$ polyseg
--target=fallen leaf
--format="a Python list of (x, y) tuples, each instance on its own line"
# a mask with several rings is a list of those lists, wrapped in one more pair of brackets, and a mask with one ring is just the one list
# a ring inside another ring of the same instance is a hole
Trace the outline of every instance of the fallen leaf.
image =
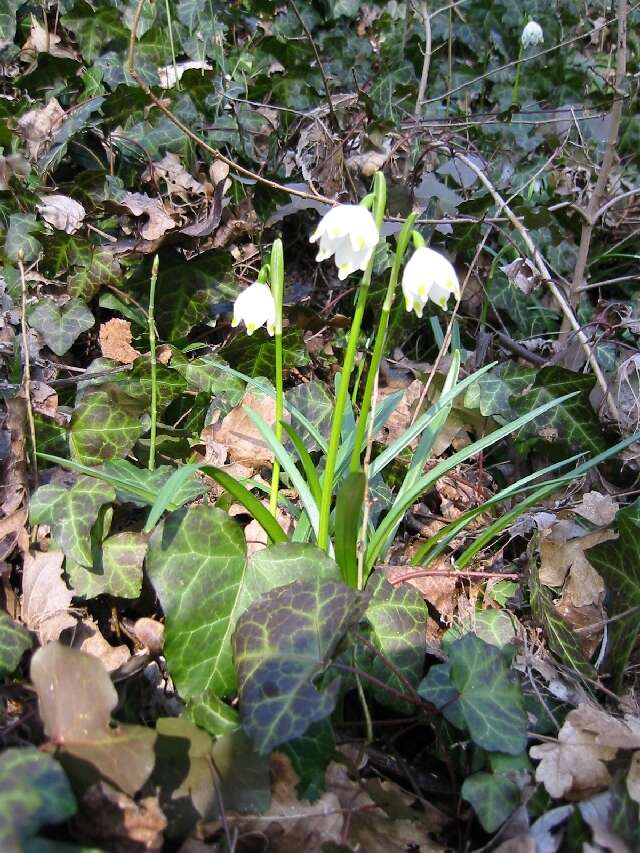
[(152, 241), (157, 239), (176, 226), (175, 222), (166, 212), (161, 200), (157, 198), (152, 198), (145, 194), (128, 192), (120, 202), (134, 217), (146, 217), (140, 228), (140, 234), (143, 239)]
[(176, 154), (169, 152), (161, 160), (151, 164), (142, 175), (142, 180), (148, 182), (158, 178), (165, 180), (169, 194), (176, 194), (186, 201), (193, 195), (205, 195), (205, 189), (203, 184), (196, 180), (185, 168)]
[(580, 504), (572, 510), (573, 512), (588, 520), (596, 526), (605, 527), (612, 523), (618, 510), (618, 505), (610, 495), (600, 493), (596, 491), (591, 491), (584, 495)]
[(518, 258), (510, 263), (500, 267), (501, 271), (506, 275), (511, 285), (517, 287), (520, 291), (526, 295), (530, 294), (542, 281), (534, 265), (529, 259), (523, 258)]
[(132, 336), (130, 321), (119, 318), (114, 318), (100, 325), (99, 340), (101, 351), (103, 357), (112, 359), (122, 364), (132, 364), (141, 354), (131, 346)]
[(248, 391), (244, 396), (241, 406), (233, 409), (217, 424), (210, 430), (209, 435), (216, 443), (227, 447), (230, 461), (248, 465), (257, 471), (261, 466), (272, 463), (273, 454), (253, 422), (244, 410), (244, 406), (257, 412), (272, 428), (275, 422), (275, 401), (272, 397), (265, 395), (259, 395)]
[(585, 555), (585, 550), (616, 537), (612, 530), (600, 530), (590, 533), (566, 520), (558, 522), (543, 532), (540, 541), (540, 568), (539, 581), (548, 587), (562, 587), (568, 572), (569, 576), (565, 590), (567, 596), (576, 608), (601, 603), (605, 590), (604, 581), (591, 565)]
[(23, 51), (33, 51), (36, 53), (48, 53), (54, 56), (75, 59), (75, 55), (73, 51), (69, 49), (58, 47), (62, 39), (57, 34), (47, 31), (36, 18), (32, 14), (31, 19), (31, 27), (29, 37), (22, 47)]
[(41, 199), (41, 204), (37, 205), (37, 209), (44, 220), (58, 230), (62, 230), (69, 234), (75, 233), (81, 225), (86, 215), (84, 207), (69, 196), (58, 194), (46, 196)]
[(46, 552), (36, 551), (29, 551), (24, 554), (22, 585), (22, 607), (21, 614), (22, 620), (27, 627), (36, 633), (41, 644), (45, 645), (58, 638), (63, 630), (76, 625), (76, 620), (69, 612), (73, 595), (62, 579), (63, 551), (51, 550)]
[(29, 156), (32, 160), (37, 160), (39, 155), (45, 148), (52, 135), (61, 125), (65, 117), (65, 112), (56, 99), (52, 98), (45, 107), (27, 112), (18, 120), (18, 131), (26, 143)]
[[(456, 599), (455, 592), (458, 579), (451, 575), (451, 564), (444, 558), (434, 564), (430, 564), (429, 569), (433, 571), (442, 571), (448, 573), (440, 577), (435, 576), (410, 578), (407, 583), (416, 588), (428, 602), (432, 604), (443, 617), (450, 618), (454, 614), (456, 607)], [(409, 573), (405, 566), (387, 566), (384, 570), (389, 581), (393, 584), (395, 579)]]
[(167, 826), (167, 820), (161, 809), (156, 796), (149, 796), (135, 801), (125, 794), (104, 782), (99, 782), (91, 787), (84, 795), (79, 815), (75, 823), (83, 836), (120, 853), (139, 853), (139, 851), (158, 851), (162, 849), (164, 832)]
[(529, 752), (531, 758), (540, 760), (536, 772), (536, 781), (543, 783), (550, 796), (557, 798), (581, 799), (606, 787), (612, 781), (605, 763), (615, 757), (617, 749), (597, 745), (594, 735), (572, 725), (568, 716), (559, 733), (557, 742), (532, 746)]
[(628, 773), (626, 779), (626, 785), (629, 795), (636, 803), (640, 804), (640, 751), (633, 753)]
[(640, 750), (640, 719), (630, 714), (625, 715), (624, 720), (615, 717), (591, 703), (583, 702), (570, 712), (567, 718), (575, 725), (595, 735), (597, 745), (627, 750)]
[(113, 672), (125, 663), (131, 656), (129, 650), (126, 645), (112, 646), (103, 636), (94, 620), (88, 617), (79, 622), (74, 634), (72, 647), (91, 655), (101, 661), (108, 672)]
[(19, 154), (11, 154), (7, 156), (0, 156), (0, 191), (4, 192), (10, 189), (9, 181), (14, 176), (24, 177), (28, 175), (30, 171), (30, 165), (23, 155)]
[(156, 655), (161, 653), (164, 645), (164, 625), (156, 620), (146, 617), (140, 617), (134, 624), (132, 630), (133, 635), (138, 643), (147, 649), (152, 654)]

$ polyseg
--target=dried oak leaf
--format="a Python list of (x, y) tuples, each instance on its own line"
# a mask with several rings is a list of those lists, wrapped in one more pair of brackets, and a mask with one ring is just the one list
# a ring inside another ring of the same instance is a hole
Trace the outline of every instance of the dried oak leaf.
[(132, 364), (141, 354), (131, 346), (132, 335), (130, 322), (120, 318), (113, 318), (100, 326), (99, 341), (101, 352), (103, 357), (112, 359), (122, 364)]
[[(440, 571), (444, 573), (442, 577), (432, 576), (422, 577), (418, 576), (408, 579), (407, 583), (416, 588), (428, 602), (432, 604), (443, 617), (452, 618), (456, 608), (456, 597), (455, 593), (458, 580), (451, 572), (451, 566), (444, 557), (428, 568), (434, 571)], [(386, 575), (391, 584), (396, 579), (408, 573), (406, 567), (400, 566), (388, 566), (385, 570)]]
[(128, 192), (120, 202), (134, 217), (147, 217), (140, 229), (140, 234), (143, 239), (152, 241), (160, 238), (168, 231), (176, 227), (176, 223), (166, 212), (161, 200), (157, 198), (152, 198), (145, 194)]
[(28, 153), (31, 160), (37, 160), (54, 132), (61, 126), (65, 116), (65, 112), (56, 99), (52, 98), (45, 107), (27, 112), (18, 120), (18, 131), (26, 143)]
[(41, 199), (41, 204), (37, 205), (37, 209), (44, 220), (57, 230), (62, 230), (69, 234), (75, 233), (81, 225), (86, 215), (86, 211), (82, 205), (70, 197), (62, 194), (52, 194)]

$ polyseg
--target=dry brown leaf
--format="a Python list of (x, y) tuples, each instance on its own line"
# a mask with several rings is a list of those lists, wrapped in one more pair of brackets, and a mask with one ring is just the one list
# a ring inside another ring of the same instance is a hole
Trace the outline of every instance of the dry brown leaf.
[(75, 59), (75, 53), (70, 49), (58, 47), (62, 39), (57, 34), (47, 31), (36, 18), (32, 14), (30, 34), (27, 40), (23, 46), (23, 51), (33, 51), (36, 53), (48, 53), (54, 56)]
[(0, 191), (7, 191), (10, 189), (9, 182), (14, 175), (22, 177), (27, 176), (31, 170), (28, 162), (21, 154), (17, 154), (11, 154), (7, 156), (0, 156)]
[(618, 506), (611, 495), (605, 494), (595, 491), (591, 491), (584, 495), (580, 504), (572, 511), (594, 524), (601, 527), (605, 527), (612, 523), (618, 510)]
[(536, 781), (543, 783), (549, 795), (555, 798), (581, 799), (607, 787), (611, 780), (606, 763), (614, 758), (617, 750), (611, 747), (599, 746), (596, 742), (596, 736), (572, 725), (569, 714), (559, 733), (557, 742), (533, 746), (529, 753), (532, 759), (541, 760), (536, 770)]
[(147, 218), (140, 226), (140, 234), (143, 239), (151, 241), (158, 239), (176, 226), (175, 222), (166, 212), (161, 200), (157, 198), (152, 198), (143, 193), (132, 193), (128, 192), (119, 203), (128, 209), (133, 216)]
[(18, 542), (20, 535), (25, 528), (28, 515), (26, 508), (20, 508), (10, 515), (0, 519), (0, 561), (6, 560), (13, 552)]
[(100, 326), (99, 337), (99, 343), (103, 357), (112, 359), (123, 364), (132, 364), (141, 354), (131, 346), (132, 335), (130, 322), (120, 318), (113, 318)]
[(530, 835), (520, 834), (504, 842), (494, 849), (494, 853), (537, 853), (538, 847), (534, 838)]
[[(449, 574), (438, 577), (431, 576), (425, 577), (417, 577), (409, 579), (407, 583), (416, 588), (438, 611), (444, 618), (450, 618), (454, 614), (456, 606), (456, 599), (455, 592), (458, 579), (450, 574), (451, 566), (445, 557), (436, 563), (429, 566), (429, 570), (448, 572)], [(387, 577), (392, 584), (396, 578), (408, 574), (407, 568), (402, 566), (389, 566), (384, 568)]]
[(618, 749), (631, 750), (640, 749), (640, 719), (631, 715), (627, 714), (624, 720), (615, 717), (598, 707), (590, 703), (583, 702), (576, 708), (571, 711), (567, 717), (575, 725), (595, 735), (597, 744)]
[(46, 552), (29, 551), (24, 554), (23, 571), (22, 620), (27, 627), (36, 633), (42, 646), (59, 638), (62, 631), (76, 625), (76, 619), (69, 613), (73, 592), (68, 589), (61, 576), (64, 555), (62, 551), (51, 550)]
[(146, 617), (141, 617), (134, 623), (132, 632), (136, 640), (152, 654), (161, 654), (164, 643), (164, 625), (156, 620)]
[(245, 464), (256, 470), (262, 466), (271, 463), (273, 455), (257, 428), (243, 409), (244, 406), (258, 413), (271, 427), (275, 422), (275, 399), (266, 395), (258, 395), (247, 391), (240, 406), (234, 409), (209, 431), (208, 438), (228, 448), (229, 461)]
[(82, 205), (70, 197), (62, 194), (52, 194), (41, 199), (41, 204), (37, 205), (37, 209), (44, 220), (57, 230), (61, 230), (69, 234), (75, 233), (81, 225), (87, 213)]
[(75, 631), (72, 646), (99, 659), (108, 672), (113, 672), (125, 663), (131, 656), (127, 645), (112, 646), (103, 636), (94, 620), (88, 617), (79, 622)]
[(58, 402), (58, 396), (56, 391), (44, 382), (35, 381), (30, 384), (31, 396), (31, 401), (34, 411), (46, 417), (53, 419), (57, 419)]
[(105, 782), (99, 782), (91, 787), (85, 794), (76, 824), (82, 835), (106, 846), (115, 853), (140, 853), (144, 851), (158, 851), (162, 849), (164, 831), (167, 826), (167, 821), (159, 805), (157, 797), (151, 796), (135, 801)]
[(603, 628), (606, 617), (601, 605), (592, 604), (581, 607), (576, 607), (569, 596), (563, 594), (554, 606), (558, 613), (576, 633), (584, 654), (588, 659), (592, 657), (602, 640)]
[(584, 551), (598, 544), (616, 538), (616, 534), (610, 530), (601, 530), (590, 533), (584, 531), (572, 522), (560, 521), (544, 532), (539, 545), (541, 563), (539, 576), (541, 583), (551, 587), (562, 587), (568, 572), (569, 578), (564, 592), (574, 606), (583, 607), (601, 602), (605, 591), (604, 581), (587, 560)]
[(169, 194), (175, 194), (187, 201), (193, 195), (205, 195), (205, 187), (187, 171), (176, 154), (169, 152), (159, 161), (152, 163), (142, 175), (142, 180), (148, 182), (157, 177), (165, 181)]
[(29, 157), (35, 161), (44, 150), (53, 133), (61, 126), (65, 116), (65, 112), (56, 99), (52, 98), (44, 108), (32, 110), (24, 114), (18, 121), (18, 130), (26, 144)]
[(629, 796), (637, 803), (640, 804), (640, 751), (636, 751), (632, 756), (631, 762), (626, 780), (626, 785)]
[(501, 271), (505, 273), (511, 285), (517, 288), (526, 295), (530, 294), (542, 281), (534, 265), (529, 259), (518, 258), (507, 265), (500, 266)]

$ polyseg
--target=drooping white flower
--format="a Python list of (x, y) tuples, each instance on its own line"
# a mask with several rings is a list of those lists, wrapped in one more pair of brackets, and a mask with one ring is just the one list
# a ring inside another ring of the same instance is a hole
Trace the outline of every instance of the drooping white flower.
[(379, 239), (379, 233), (372, 215), (369, 210), (359, 205), (344, 204), (332, 208), (322, 219), (310, 239), (312, 243), (319, 240), (319, 249), (315, 260), (322, 261), (334, 255), (340, 281), (356, 270), (365, 271)]
[(245, 323), (247, 334), (252, 335), (255, 330), (266, 324), (269, 335), (273, 336), (275, 324), (275, 301), (270, 288), (266, 283), (256, 282), (241, 292), (235, 301), (232, 323), (233, 328), (238, 326), (241, 321)]
[(446, 308), (449, 297), (453, 295), (456, 299), (460, 299), (460, 288), (456, 273), (450, 262), (438, 252), (426, 247), (419, 247), (414, 253), (405, 267), (402, 280), (402, 287), (407, 311), (414, 311), (418, 317), (422, 317), (423, 309), (429, 298), (442, 308)]
[(536, 46), (544, 43), (544, 38), (543, 31), (540, 25), (535, 21), (532, 20), (527, 23), (522, 32), (521, 39), (522, 44), (525, 49), (531, 46)]

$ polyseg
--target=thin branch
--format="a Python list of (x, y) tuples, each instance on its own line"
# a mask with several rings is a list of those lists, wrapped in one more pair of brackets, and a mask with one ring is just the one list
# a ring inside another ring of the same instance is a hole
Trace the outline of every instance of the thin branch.
[(289, 4), (298, 20), (311, 46), (315, 56), (317, 64), (321, 74), (327, 102), (330, 119), (335, 131), (340, 131), (340, 126), (334, 110), (329, 83), (325, 70), (314, 39), (311, 33), (298, 9), (294, 0), (288, 0)]
[(486, 579), (498, 578), (498, 579), (521, 580), (523, 576), (515, 573), (476, 571), (454, 570), (443, 570), (445, 571), (416, 569), (415, 571), (410, 571), (405, 574), (392, 578), (388, 578), (389, 583), (395, 586), (401, 583), (408, 582), (415, 579), (431, 577), (436, 577), (440, 578), (447, 577), (457, 578), (464, 580), (469, 578)]
[(431, 18), (426, 0), (421, 0), (420, 5), (420, 13), (423, 19), (425, 34), (424, 57), (418, 93), (414, 112), (417, 119), (419, 119), (422, 113), (422, 106), (425, 98), (432, 52), (432, 41)]

